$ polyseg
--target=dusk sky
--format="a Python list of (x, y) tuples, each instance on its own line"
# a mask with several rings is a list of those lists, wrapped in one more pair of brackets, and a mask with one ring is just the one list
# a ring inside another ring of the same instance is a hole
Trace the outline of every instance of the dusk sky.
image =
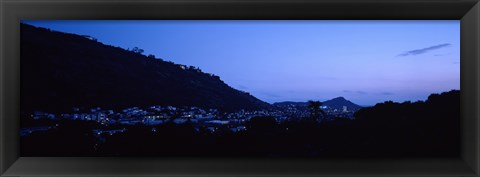
[(360, 105), (371, 105), (389, 100), (398, 102), (424, 100), (432, 93), (438, 93), (460, 88), (460, 20), (412, 21), (294, 21), (222, 21), (218, 20), (202, 21), (172, 20), (144, 21), (84, 21), (74, 20), (68, 21), (50, 20), (46, 21), (30, 20), (22, 22), (36, 26), (48, 28), (53, 30), (95, 37), (102, 43), (125, 48), (138, 47), (145, 50), (145, 54), (153, 54), (157, 57), (180, 64), (197, 66), (205, 72), (217, 75), (226, 83), (234, 88), (249, 92), (256, 97), (267, 102), (319, 100), (323, 101), (340, 96)]

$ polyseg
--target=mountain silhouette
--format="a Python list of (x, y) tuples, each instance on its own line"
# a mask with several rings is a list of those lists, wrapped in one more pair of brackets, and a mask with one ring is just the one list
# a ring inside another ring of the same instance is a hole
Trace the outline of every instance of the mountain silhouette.
[(234, 111), (242, 109), (249, 110), (255, 110), (271, 107), (268, 103), (264, 102), (245, 92), (234, 89), (222, 81), (219, 76), (203, 72), (197, 67), (182, 65), (156, 58), (152, 55), (146, 56), (142, 54), (143, 50), (137, 48), (133, 50), (128, 50), (104, 44), (91, 37), (54, 31), (25, 24), (21, 24), (21, 103), (22, 111), (42, 110), (47, 111), (59, 111), (70, 110), (74, 107), (98, 107), (115, 109), (136, 106), (164, 105), (181, 106), (195, 106), (207, 108), (214, 108), (225, 111)]
[(343, 97), (338, 97), (322, 102), (323, 107), (324, 106), (327, 106), (331, 108), (338, 109), (343, 109), (343, 106), (346, 106), (348, 110), (357, 110), (362, 108), (362, 107), (348, 100)]
[[(358, 110), (362, 108), (362, 106), (360, 106), (348, 100), (343, 97), (338, 97), (325, 101), (322, 102), (322, 106), (326, 106), (330, 108), (337, 109), (343, 109), (343, 106), (347, 106), (347, 109), (350, 110)], [(272, 105), (277, 106), (284, 106), (288, 105), (301, 106), (306, 106), (309, 104), (306, 102), (298, 102), (286, 101), (284, 102), (277, 102)]]

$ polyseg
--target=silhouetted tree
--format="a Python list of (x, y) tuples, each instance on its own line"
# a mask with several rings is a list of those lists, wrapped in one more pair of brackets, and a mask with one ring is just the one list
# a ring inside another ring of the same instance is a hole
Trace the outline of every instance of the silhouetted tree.
[(131, 51), (135, 53), (141, 54), (145, 51), (144, 50), (137, 47), (134, 47)]
[(308, 106), (310, 113), (310, 118), (315, 121), (321, 121), (321, 120), (320, 116), (325, 117), (325, 112), (319, 107), (323, 104), (319, 101), (314, 101), (310, 100), (309, 102), (308, 100)]

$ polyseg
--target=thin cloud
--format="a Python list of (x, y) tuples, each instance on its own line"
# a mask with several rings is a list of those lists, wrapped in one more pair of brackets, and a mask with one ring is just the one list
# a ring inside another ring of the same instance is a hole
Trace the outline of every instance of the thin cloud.
[(368, 94), (368, 92), (360, 91), (345, 90), (342, 91), (345, 93), (349, 93), (364, 94)]
[(393, 95), (395, 93), (389, 92), (383, 92), (380, 94), (385, 95)]
[(356, 91), (357, 94), (369, 94), (367, 92), (361, 91)]
[(445, 54), (436, 54), (433, 56), (446, 56), (451, 54), (452, 53), (449, 53)]
[(401, 56), (418, 55), (426, 53), (430, 51), (446, 47), (450, 46), (452, 44), (446, 43), (445, 44), (441, 44), (420, 49), (419, 49), (408, 51), (399, 55), (400, 56)]

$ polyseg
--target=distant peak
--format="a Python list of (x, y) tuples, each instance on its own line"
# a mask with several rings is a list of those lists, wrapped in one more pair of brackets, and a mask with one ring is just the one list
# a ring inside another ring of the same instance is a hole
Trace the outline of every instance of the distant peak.
[(338, 96), (340, 97), (333, 98), (333, 100), (347, 100), (342, 96)]
[(360, 108), (362, 107), (346, 99), (342, 96), (340, 96), (335, 98), (334, 98), (330, 100), (325, 101), (324, 100), (323, 105), (333, 108), (342, 109), (345, 105), (348, 109), (352, 110), (351, 109), (355, 110)]

